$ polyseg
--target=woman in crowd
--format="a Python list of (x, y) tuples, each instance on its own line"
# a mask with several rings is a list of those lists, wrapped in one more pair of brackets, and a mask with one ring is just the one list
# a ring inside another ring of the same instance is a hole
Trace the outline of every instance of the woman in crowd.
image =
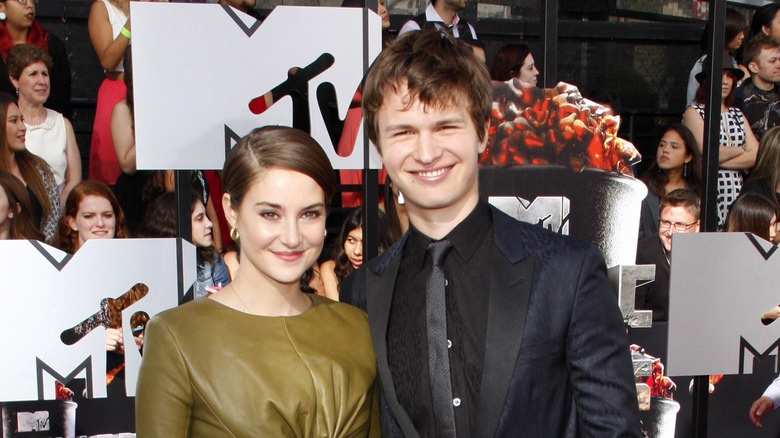
[(139, 436), (154, 437), (183, 436), (303, 436), (358, 437), (379, 436), (378, 389), (376, 383), (376, 363), (365, 313), (356, 308), (299, 290), (300, 277), (318, 258), (325, 238), (325, 218), (335, 186), (334, 172), (323, 149), (305, 133), (288, 127), (268, 127), (254, 130), (227, 154), (223, 175), (225, 194), (223, 202), (233, 238), (240, 241), (241, 267), (231, 284), (205, 299), (193, 301), (155, 316), (148, 325), (136, 396), (136, 430)]
[[(739, 69), (732, 66), (725, 58), (723, 62), (720, 113), (720, 128), (718, 186), (719, 191), (717, 199), (718, 211), (718, 227), (723, 228), (729, 207), (738, 196), (743, 182), (743, 177), (741, 171), (748, 169), (754, 165), (758, 148), (758, 143), (741, 110), (732, 106), (735, 85), (737, 81), (743, 77), (743, 72)], [(705, 102), (708, 78), (705, 77), (705, 71), (696, 76), (701, 84), (696, 93), (695, 104), (684, 111), (683, 122), (692, 132), (697, 141), (697, 146), (701, 153), (703, 146), (704, 120)]]
[(749, 41), (754, 35), (762, 33), (768, 36), (780, 44), (780, 3), (771, 2), (756, 10), (751, 21), (748, 38)]
[(71, 75), (68, 54), (62, 40), (42, 27), (35, 17), (36, 2), (31, 0), (20, 0), (10, 1), (2, 0), (0, 4), (0, 72), (0, 92), (13, 94), (15, 90), (6, 73), (5, 62), (13, 45), (25, 43), (33, 44), (47, 51), (52, 60), (52, 65), (49, 69), (51, 86), (46, 106), (62, 114), (68, 119), (72, 118), (71, 97)]
[(695, 138), (689, 129), (683, 125), (678, 123), (669, 127), (663, 135), (657, 148), (655, 160), (641, 177), (648, 189), (648, 193), (642, 204), (640, 223), (639, 239), (649, 235), (657, 235), (658, 231), (659, 210), (660, 200), (668, 193), (679, 188), (684, 188), (700, 196), (701, 192), (701, 179), (700, 175), (701, 163), (700, 154)]
[(765, 133), (761, 140), (757, 155), (755, 167), (751, 171), (750, 177), (745, 183), (742, 189), (741, 193), (759, 193), (770, 199), (775, 201), (780, 207), (780, 127), (774, 127)]
[[(353, 210), (347, 217), (342, 225), (339, 237), (338, 246), (334, 249), (332, 259), (323, 262), (320, 266), (320, 273), (324, 287), (325, 296), (334, 300), (338, 300), (340, 287), (344, 278), (362, 265), (363, 261), (363, 223), (364, 209), (360, 207)], [(385, 214), (379, 209), (378, 224), (379, 237), (378, 252), (380, 254), (392, 245), (393, 241), (390, 236), (390, 227)]]
[(92, 3), (88, 20), (88, 31), (95, 51), (106, 76), (98, 91), (97, 103), (90, 148), (90, 162), (89, 178), (113, 185), (121, 172), (118, 164), (111, 135), (110, 119), (114, 105), (125, 97), (126, 88), (123, 79), (124, 67), (122, 61), (125, 50), (130, 42), (129, 0), (97, 0)]
[(54, 172), (55, 181), (60, 192), (60, 202), (62, 206), (71, 189), (81, 181), (81, 158), (72, 124), (58, 112), (44, 107), (50, 92), (50, 71), (52, 67), (52, 59), (44, 49), (31, 44), (19, 44), (12, 48), (7, 59), (8, 72), (12, 82), (18, 93), (18, 105), (24, 117), (24, 122), (27, 129), (25, 146), (28, 150), (46, 161)]
[(46, 162), (29, 151), (25, 147), (26, 128), (23, 121), (23, 116), (13, 97), (4, 93), (0, 93), (0, 118), (6, 121), (0, 124), (0, 169), (9, 172), (19, 179), (26, 187), (31, 203), (34, 222), (44, 236), (46, 242), (51, 242), (57, 228), (57, 223), (60, 216), (59, 195), (52, 171)]
[(8, 172), (0, 170), (0, 240), (11, 239), (32, 239), (43, 241), (44, 237), (36, 227), (31, 214), (31, 205), (27, 192), (21, 182), (15, 176)]
[(124, 215), (115, 196), (108, 186), (96, 181), (88, 180), (80, 183), (72, 190), (65, 204), (63, 216), (58, 225), (55, 243), (62, 250), (71, 253), (78, 251), (88, 239), (100, 239), (123, 238), (127, 237)]
[(519, 80), (524, 87), (533, 87), (537, 85), (537, 79), (539, 72), (535, 65), (534, 59), (528, 46), (524, 44), (509, 44), (499, 49), (495, 56), (491, 70), (491, 78), (495, 81), (499, 81), (504, 82), (510, 79), (515, 78)]
[[(192, 243), (197, 247), (197, 277), (193, 290), (195, 299), (200, 298), (216, 291), (230, 282), (230, 276), (224, 260), (214, 247), (212, 236), (212, 224), (205, 213), (205, 206), (200, 196), (200, 192), (193, 190), (192, 194), (191, 223), (191, 229)], [(140, 236), (156, 238), (177, 236), (176, 224), (177, 206), (177, 197), (175, 192), (168, 192), (161, 195), (151, 204), (144, 217), (140, 229)]]
[(775, 241), (777, 234), (777, 215), (778, 211), (777, 206), (773, 200), (757, 193), (745, 193), (736, 200), (732, 205), (727, 218), (726, 229), (729, 232), (749, 232), (766, 240), (771, 242)]
[[(735, 10), (727, 7), (726, 14), (726, 19), (724, 35), (724, 66), (727, 60), (730, 66), (734, 68), (741, 68), (734, 56), (735, 51), (741, 48), (745, 37), (745, 33), (746, 21), (744, 16)], [(706, 51), (708, 47), (706, 39), (707, 32), (705, 32), (705, 36), (702, 40), (702, 54), (690, 71), (686, 99), (687, 106), (691, 106), (696, 102), (695, 99), (699, 83), (697, 76), (703, 71), (703, 63), (706, 57)], [(748, 72), (743, 66), (743, 75)]]

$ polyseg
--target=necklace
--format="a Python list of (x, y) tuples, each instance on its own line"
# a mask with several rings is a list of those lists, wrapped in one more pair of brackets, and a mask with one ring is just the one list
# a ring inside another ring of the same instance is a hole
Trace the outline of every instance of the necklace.
[(251, 312), (246, 304), (243, 300), (238, 294), (235, 288), (232, 284), (228, 285), (230, 286), (233, 293), (242, 305), (243, 306), (246, 313), (250, 313), (251, 315)]

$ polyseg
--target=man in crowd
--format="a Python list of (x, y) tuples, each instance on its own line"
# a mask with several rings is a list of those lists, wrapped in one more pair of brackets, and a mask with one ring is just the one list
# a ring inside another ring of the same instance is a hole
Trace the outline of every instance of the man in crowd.
[(638, 437), (640, 433), (636, 393), (624, 323), (600, 253), (588, 243), (517, 221), (480, 200), (478, 186), (478, 157), (487, 147), (492, 85), (486, 68), (464, 43), (430, 30), (401, 36), (378, 56), (366, 79), (362, 102), (368, 135), (376, 145), (393, 182), (404, 196), (411, 229), (391, 248), (343, 281), (341, 299), (366, 309), (373, 338), (382, 393), (383, 437), (559, 437), (563, 436)]
[(698, 232), (700, 228), (700, 201), (698, 196), (689, 190), (681, 189), (676, 189), (664, 196), (660, 203), (659, 228), (658, 235), (649, 235), (640, 240), (638, 244), (636, 261), (637, 265), (656, 264), (655, 280), (637, 288), (636, 295), (635, 308), (653, 310), (653, 321), (668, 321), (669, 293), (670, 263), (672, 244), (672, 235), (676, 233), (693, 232)]
[(408, 20), (399, 31), (399, 36), (410, 31), (423, 29), (433, 27), (441, 32), (448, 33), (457, 38), (471, 39), (476, 40), (477, 38), (475, 31), (472, 25), (458, 15), (458, 11), (465, 7), (466, 0), (431, 0), (424, 13), (416, 16)]
[(756, 137), (759, 141), (765, 132), (769, 129), (780, 124), (780, 88), (778, 84), (780, 80), (780, 49), (774, 41), (763, 34), (759, 34), (747, 43), (744, 53), (744, 58), (751, 73), (751, 77), (745, 80), (735, 92), (734, 104), (742, 110)]

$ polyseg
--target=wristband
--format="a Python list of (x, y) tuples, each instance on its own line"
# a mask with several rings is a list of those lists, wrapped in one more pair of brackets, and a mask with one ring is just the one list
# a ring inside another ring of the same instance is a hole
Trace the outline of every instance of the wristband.
[(129, 39), (131, 38), (131, 32), (126, 27), (122, 27), (119, 33)]

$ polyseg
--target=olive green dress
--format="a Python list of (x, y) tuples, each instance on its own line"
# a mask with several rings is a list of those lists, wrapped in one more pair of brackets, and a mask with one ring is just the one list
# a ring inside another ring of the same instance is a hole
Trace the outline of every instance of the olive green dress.
[(136, 430), (139, 437), (380, 437), (376, 364), (366, 314), (358, 308), (311, 294), (313, 307), (300, 315), (289, 317), (255, 316), (235, 310), (210, 299), (199, 299), (155, 316), (147, 328), (136, 396)]

